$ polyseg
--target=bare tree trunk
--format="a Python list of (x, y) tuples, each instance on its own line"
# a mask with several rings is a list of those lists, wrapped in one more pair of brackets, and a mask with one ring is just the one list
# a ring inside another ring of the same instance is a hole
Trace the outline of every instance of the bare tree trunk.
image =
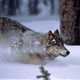
[(60, 9), (61, 7), (60, 12), (60, 20), (61, 20), (60, 24), (61, 22), (60, 26), (60, 30), (61, 36), (65, 43), (71, 45), (80, 45), (80, 16), (79, 18), (80, 14), (80, 0), (60, 0)]
[(16, 15), (16, 10), (19, 9), (20, 2), (19, 4), (20, 0), (9, 0), (8, 5), (8, 15), (11, 16)]
[(51, 14), (55, 13), (54, 12), (54, 0), (50, 0), (51, 4)]
[(5, 0), (2, 0), (2, 13), (4, 13), (5, 5), (5, 3), (6, 5)]
[(29, 0), (29, 6), (28, 4), (29, 8), (29, 13), (30, 15), (34, 15), (38, 14), (38, 9), (37, 8), (38, 4), (38, 0)]

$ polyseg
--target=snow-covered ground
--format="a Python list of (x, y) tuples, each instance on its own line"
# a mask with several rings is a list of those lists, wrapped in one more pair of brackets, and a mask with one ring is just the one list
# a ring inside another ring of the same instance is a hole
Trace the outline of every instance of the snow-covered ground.
[[(45, 70), (48, 70), (49, 73), (51, 73), (50, 79), (53, 80), (78, 80), (76, 79), (80, 80), (80, 46), (71, 46), (65, 45), (68, 50), (70, 51), (70, 55), (66, 57), (59, 57), (50, 62), (45, 65), (44, 66)], [(0, 80), (12, 80), (10, 79), (15, 80), (13, 79), (18, 80), (38, 80), (36, 77), (36, 76), (41, 74), (39, 67), (42, 65), (35, 65), (29, 64), (19, 63), (15, 61), (16, 62), (13, 62), (2, 59), (3, 57), (0, 56)], [(58, 20), (57, 21), (55, 20), (43, 20), (45, 21), (40, 21), (24, 22), (26, 23), (22, 22), (22, 24), (38, 32), (49, 32), (47, 31), (52, 30), (54, 33), (55, 29), (59, 29), (60, 24)], [(39, 79), (39, 80), (43, 80), (44, 79)], [(0, 54), (1, 56), (1, 51)]]

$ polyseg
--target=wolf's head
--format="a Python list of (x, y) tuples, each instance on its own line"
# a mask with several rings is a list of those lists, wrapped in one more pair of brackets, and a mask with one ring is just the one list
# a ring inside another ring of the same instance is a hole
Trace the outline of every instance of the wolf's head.
[(47, 37), (46, 50), (48, 54), (51, 58), (56, 58), (54, 57), (60, 56), (67, 57), (65, 56), (69, 55), (70, 52), (64, 47), (64, 45), (63, 41), (60, 36), (59, 33), (59, 31), (57, 29), (53, 34), (50, 30), (47, 34)]

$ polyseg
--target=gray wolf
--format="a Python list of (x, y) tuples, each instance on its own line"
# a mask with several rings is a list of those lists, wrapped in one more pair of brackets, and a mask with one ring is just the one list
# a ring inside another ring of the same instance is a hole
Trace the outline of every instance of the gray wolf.
[(1, 17), (0, 20), (0, 44), (3, 45), (3, 44), (7, 45), (7, 48), (8, 46), (10, 50), (8, 54), (13, 54), (13, 53), (17, 55), (18, 52), (19, 56), (21, 56), (21, 60), (20, 61), (25, 63), (34, 64), (41, 64), (46, 63), (51, 60), (52, 60), (57, 57), (60, 56), (66, 57), (70, 53), (64, 46), (63, 40), (61, 38), (59, 34), (59, 31), (57, 30), (53, 33), (52, 34), (51, 30), (47, 33), (42, 33), (36, 32), (24, 26), (16, 21), (10, 19), (6, 17)]

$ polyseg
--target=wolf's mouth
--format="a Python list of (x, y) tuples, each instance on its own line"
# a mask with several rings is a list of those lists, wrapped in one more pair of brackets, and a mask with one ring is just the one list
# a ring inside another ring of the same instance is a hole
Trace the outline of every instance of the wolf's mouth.
[(63, 55), (60, 53), (59, 53), (61, 56), (66, 57), (68, 55)]

